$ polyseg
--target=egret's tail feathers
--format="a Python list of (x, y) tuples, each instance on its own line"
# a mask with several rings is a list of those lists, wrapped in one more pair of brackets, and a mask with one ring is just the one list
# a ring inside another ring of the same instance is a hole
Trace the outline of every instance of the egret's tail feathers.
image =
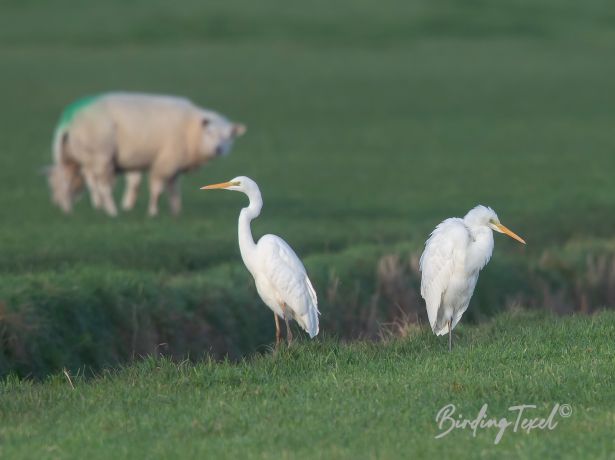
[(299, 325), (309, 334), (311, 338), (315, 337), (319, 332), (319, 319), (318, 317), (319, 313), (317, 308), (313, 304), (305, 314), (298, 316), (294, 316)]
[[(440, 336), (448, 334), (449, 331), (448, 320), (442, 320), (436, 321), (432, 325), (432, 329), (435, 335)], [(452, 319), (450, 319), (451, 323), (451, 330), (455, 329), (456, 326), (460, 320), (463, 314), (463, 310), (455, 313)]]
[(310, 335), (310, 338), (314, 338), (319, 332), (319, 328), (318, 309), (311, 309), (307, 314), (302, 316), (302, 321), (304, 330)]
[(447, 321), (437, 317), (437, 308), (428, 309), (429, 317), (429, 323), (434, 334), (438, 336), (448, 334), (448, 325)]
[[(432, 326), (433, 333), (439, 336), (446, 335), (449, 331), (449, 320), (441, 320), (437, 322)], [(450, 319), (451, 323), (451, 330), (455, 329), (456, 326), (461, 318), (463, 312), (459, 313), (456, 313), (454, 317)]]
[(440, 336), (448, 334), (448, 326), (446, 323), (443, 327), (439, 327), (439, 325), (435, 325), (437, 326), (432, 328), (432, 329), (435, 335)]
[(304, 325), (304, 330), (309, 334), (311, 338), (315, 337), (319, 332), (319, 320), (318, 316), (320, 313), (318, 309), (318, 305), (317, 296), (315, 291), (307, 275), (305, 278), (312, 304), (309, 309), (307, 314), (303, 315), (302, 318)]
[(305, 278), (313, 305), (312, 305), (318, 315), (320, 315), (320, 313), (318, 309), (318, 302), (316, 293), (310, 280), (307, 276)]

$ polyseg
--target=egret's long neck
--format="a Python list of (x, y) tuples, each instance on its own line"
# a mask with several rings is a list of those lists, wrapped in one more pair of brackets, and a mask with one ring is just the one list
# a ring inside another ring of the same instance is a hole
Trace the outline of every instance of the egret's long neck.
[(466, 256), (466, 269), (470, 272), (481, 270), (490, 260), (493, 250), (494, 244), (493, 233), (491, 229), (485, 226), (477, 226), (473, 227), (469, 227), (473, 240), (470, 244)]
[(239, 216), (238, 229), (238, 238), (240, 250), (242, 258), (248, 269), (252, 272), (253, 263), (255, 257), (256, 245), (252, 235), (250, 225), (252, 220), (259, 216), (263, 204), (260, 192), (258, 190), (247, 193), (249, 200), (249, 206), (242, 209)]

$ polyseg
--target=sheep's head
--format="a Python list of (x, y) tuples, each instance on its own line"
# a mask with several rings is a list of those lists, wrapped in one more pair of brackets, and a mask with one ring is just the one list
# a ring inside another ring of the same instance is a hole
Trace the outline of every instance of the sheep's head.
[(201, 150), (203, 155), (208, 158), (226, 155), (229, 153), (236, 138), (242, 136), (246, 131), (245, 125), (231, 122), (222, 116), (214, 112), (206, 112), (203, 116), (201, 123), (202, 132), (201, 137)]

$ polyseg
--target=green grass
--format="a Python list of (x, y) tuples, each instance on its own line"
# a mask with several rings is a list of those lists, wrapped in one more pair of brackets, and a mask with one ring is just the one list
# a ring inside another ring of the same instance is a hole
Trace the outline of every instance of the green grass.
[[(558, 318), (545, 314), (512, 312), (478, 326), (462, 325), (455, 330), (455, 348), (449, 355), (445, 338), (435, 338), (427, 328), (412, 328), (408, 337), (383, 343), (357, 342), (346, 345), (329, 337), (283, 349), (275, 356), (268, 353), (237, 363), (205, 361), (194, 364), (151, 358), (121, 370), (101, 372), (95, 377), (72, 376), (73, 390), (64, 374), (57, 374), (38, 384), (10, 378), (0, 385), (0, 414), (7, 423), (0, 425), (0, 455), (4, 458), (108, 458), (110, 452), (121, 458), (379, 458), (453, 456), (457, 458), (611, 458), (615, 417), (615, 390), (612, 372), (615, 361), (615, 314), (606, 312), (589, 317)], [(555, 403), (571, 405), (573, 413), (569, 418), (557, 417), (558, 425), (551, 431), (514, 432), (509, 428), (498, 445), (493, 445), (496, 429), (479, 430), (475, 439), (469, 430), (458, 430), (441, 439), (433, 439), (440, 432), (434, 420), (439, 409), (452, 402), (466, 418), (475, 418), (482, 405), (487, 402), (489, 416), (516, 420), (507, 407), (522, 404), (536, 404), (532, 417), (546, 417)]]
[[(550, 313), (592, 312), (615, 307), (615, 196), (614, 171), (615, 16), (608, 2), (560, 0), (453, 0), (314, 1), (290, 6), (275, 0), (182, 1), (142, 0), (97, 2), (5, 0), (0, 7), (0, 424), (0, 458), (394, 458), (407, 457), (508, 458), (611, 458), (615, 420), (614, 355), (615, 315), (611, 312), (561, 318)], [(52, 132), (65, 105), (83, 96), (116, 89), (181, 94), (246, 124), (249, 128), (230, 156), (183, 178), (184, 211), (180, 217), (145, 218), (145, 189), (135, 212), (112, 219), (93, 211), (84, 196), (68, 218), (52, 207), (41, 168), (50, 163)], [(403, 319), (426, 321), (415, 263), (429, 231), (446, 216), (460, 216), (477, 203), (494, 206), (502, 221), (529, 241), (525, 248), (497, 236), (494, 257), (481, 276), (472, 304), (455, 333), (454, 353), (446, 352), (446, 340)], [(203, 193), (198, 187), (244, 174), (258, 180), (264, 195), (263, 215), (253, 225), (255, 236), (273, 232), (286, 238), (305, 262), (320, 299), (322, 334), (272, 355), (273, 322), (240, 260), (236, 239), (236, 218), (245, 199), (234, 193)], [(534, 404), (544, 417), (555, 403), (570, 404), (574, 413), (552, 431), (508, 432), (495, 447), (495, 431), (457, 431), (437, 441), (436, 412), (450, 402), (471, 419), (486, 402), (492, 417), (506, 416), (511, 405)], [(513, 305), (523, 305), (537, 311), (520, 313)]]

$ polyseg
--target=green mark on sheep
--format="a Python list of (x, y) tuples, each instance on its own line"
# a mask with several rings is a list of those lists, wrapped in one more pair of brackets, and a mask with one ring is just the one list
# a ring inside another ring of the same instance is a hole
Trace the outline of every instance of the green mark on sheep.
[(68, 105), (63, 111), (58, 125), (58, 130), (71, 124), (77, 113), (94, 102), (102, 96), (98, 95), (94, 95), (92, 96), (87, 96), (79, 99)]

